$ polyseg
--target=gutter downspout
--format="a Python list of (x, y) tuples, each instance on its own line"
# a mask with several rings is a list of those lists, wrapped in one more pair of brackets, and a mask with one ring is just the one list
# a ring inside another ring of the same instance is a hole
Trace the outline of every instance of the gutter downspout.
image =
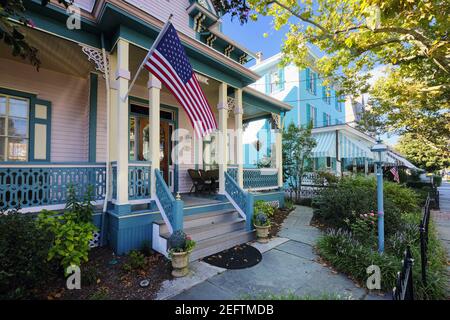
[(102, 32), (101, 36), (102, 54), (103, 58), (104, 70), (106, 89), (106, 116), (107, 120), (106, 131), (106, 179), (105, 200), (104, 201), (102, 213), (101, 239), (101, 244), (104, 245), (105, 243), (105, 221), (108, 201), (109, 197), (110, 189), (110, 152), (110, 88), (109, 67), (107, 62), (105, 46), (104, 35)]

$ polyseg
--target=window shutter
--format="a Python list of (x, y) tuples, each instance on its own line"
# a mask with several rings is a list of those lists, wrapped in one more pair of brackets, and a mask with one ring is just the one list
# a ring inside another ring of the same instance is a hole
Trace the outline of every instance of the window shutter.
[(285, 84), (284, 86), (285, 81), (284, 68), (281, 68), (279, 71), (279, 79), (280, 83), (279, 88), (280, 90), (284, 90)]
[(314, 87), (313, 86), (313, 91), (316, 96), (317, 92), (317, 75), (314, 71), (313, 75), (313, 79), (314, 79), (313, 83)]
[(326, 93), (326, 87), (324, 86), (322, 86), (322, 100), (326, 101), (327, 96), (326, 95), (327, 91)]
[(306, 104), (306, 125), (309, 125), (311, 121), (311, 110), (310, 110), (311, 108), (309, 104)]
[(317, 117), (317, 108), (313, 108), (314, 116), (314, 127), (317, 127), (317, 122), (318, 124)]
[(271, 74), (267, 73), (264, 78), (265, 78), (265, 92), (266, 94), (270, 94), (270, 75)]
[(323, 126), (327, 126), (327, 114), (325, 113), (323, 113)]
[(51, 133), (51, 102), (37, 99), (30, 105), (30, 138), (29, 157), (30, 161), (39, 161), (48, 162), (50, 161)]
[(305, 69), (306, 77), (306, 90), (308, 90), (309, 92), (310, 88), (310, 69), (308, 68)]

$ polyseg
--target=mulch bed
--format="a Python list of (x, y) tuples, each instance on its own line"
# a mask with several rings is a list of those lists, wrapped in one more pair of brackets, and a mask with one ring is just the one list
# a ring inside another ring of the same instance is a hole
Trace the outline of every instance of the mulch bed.
[(294, 208), (290, 209), (285, 208), (281, 209), (276, 209), (272, 217), (270, 218), (271, 226), (269, 230), (269, 238), (276, 237), (281, 229), (282, 225), (284, 221), (288, 216), (290, 212), (291, 212), (295, 209)]
[(258, 250), (252, 246), (246, 244), (242, 244), (209, 256), (202, 259), (209, 264), (219, 267), (227, 269), (242, 269), (251, 267), (257, 264), (262, 260), (262, 256), (259, 250)]
[[(154, 299), (164, 280), (172, 279), (171, 272), (171, 262), (159, 253), (153, 253), (146, 257), (146, 266), (141, 270), (134, 270), (126, 272), (123, 267), (129, 259), (128, 255), (116, 256), (110, 248), (104, 247), (91, 249), (89, 262), (84, 265), (81, 269), (81, 281), (82, 285), (80, 290), (70, 290), (66, 289), (66, 281), (62, 276), (50, 282), (47, 287), (45, 292), (42, 293), (42, 299), (56, 300), (143, 300)], [(146, 287), (141, 287), (139, 283), (143, 280), (148, 280), (150, 284)]]

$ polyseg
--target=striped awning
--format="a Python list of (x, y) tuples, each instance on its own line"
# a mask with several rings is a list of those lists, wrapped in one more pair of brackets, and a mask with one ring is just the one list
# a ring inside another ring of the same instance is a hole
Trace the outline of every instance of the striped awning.
[(315, 148), (313, 148), (312, 152), (312, 156), (316, 158), (321, 157), (335, 157), (336, 155), (336, 146), (335, 148), (336, 142), (335, 133), (333, 132), (325, 132), (327, 133), (322, 133), (314, 134), (313, 137), (316, 141), (317, 144)]
[(363, 158), (361, 157), (369, 158), (373, 158), (373, 154), (368, 146), (354, 138), (351, 137), (340, 132), (339, 135), (339, 152), (341, 158)]

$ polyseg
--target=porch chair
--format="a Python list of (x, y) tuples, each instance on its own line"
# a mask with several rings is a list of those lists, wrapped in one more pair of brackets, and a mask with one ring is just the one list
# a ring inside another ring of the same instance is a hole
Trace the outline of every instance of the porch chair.
[(211, 190), (211, 181), (205, 180), (205, 177), (201, 174), (200, 170), (190, 169), (188, 169), (188, 173), (191, 179), (193, 184), (189, 192), (189, 194), (191, 194), (194, 188), (195, 193), (197, 194), (207, 189)]

